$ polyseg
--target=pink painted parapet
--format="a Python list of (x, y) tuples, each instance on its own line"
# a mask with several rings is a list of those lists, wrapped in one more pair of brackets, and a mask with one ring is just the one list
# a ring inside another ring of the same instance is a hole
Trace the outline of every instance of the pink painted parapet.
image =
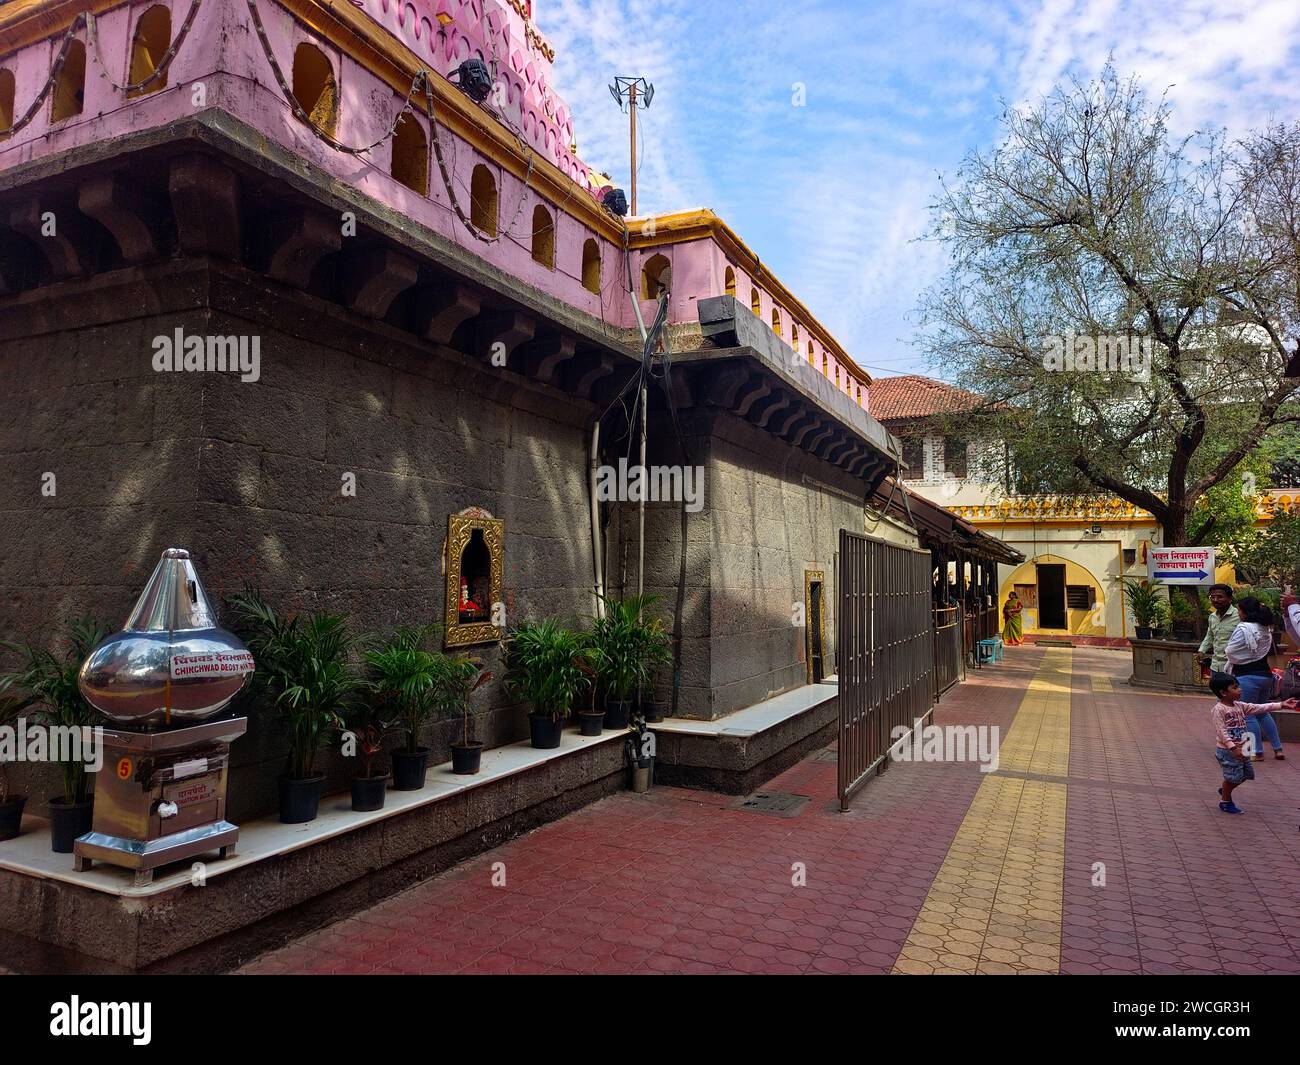
[[(484, 121), (507, 128), (523, 153), (532, 152), (559, 169), (572, 185), (563, 196), (546, 199), (477, 147), (438, 126), (456, 199), (468, 213), (474, 168), (487, 167), (497, 185), (499, 241), (481, 242), (459, 221), (437, 166), (430, 161), (426, 195), (392, 176), (392, 141), (384, 137), (401, 107), (404, 96), (350, 54), (316, 34), (277, 0), (256, 0), (268, 43), (286, 78), (291, 80), (298, 46), (311, 44), (328, 59), (339, 98), (334, 136), (348, 146), (378, 145), (359, 157), (333, 148), (297, 118), (275, 79), (244, 0), (198, 0), (196, 18), (168, 71), (165, 86), (141, 95), (127, 95), (133, 41), (142, 17), (155, 6), (169, 8), (173, 37), (191, 11), (191, 0), (142, 0), (123, 3), (97, 15), (97, 42), (88, 42), (85, 24), (75, 34), (87, 48), (81, 111), (53, 123), (51, 93), (28, 126), (0, 139), (0, 189), (9, 170), (106, 139), (123, 138), (213, 109), (229, 114), (315, 168), (477, 255), (502, 272), (621, 331), (637, 324), (626, 286), (622, 239), (611, 239), (614, 227), (592, 228), (589, 210), (573, 210), (581, 199), (590, 204), (595, 182), (589, 167), (573, 152), (572, 114), (551, 85), (553, 51), (528, 17), (533, 7), (524, 0), (346, 0), (410, 49), (422, 67), (444, 78), (465, 58), (476, 54), (493, 68), (497, 88), (480, 108)], [(751, 306), (751, 290), (758, 291), (758, 315), (774, 328), (773, 308), (778, 309), (780, 336), (830, 379), (844, 366), (843, 390), (865, 407), (865, 374), (850, 380), (848, 356), (793, 298), (770, 274), (751, 278), (745, 264), (758, 261), (733, 234), (695, 229), (675, 233), (666, 215), (659, 236), (635, 232), (630, 267), (640, 290), (646, 266), (662, 256), (673, 265), (671, 323), (695, 323), (697, 300), (733, 290), (742, 306)], [(0, 5), (0, 91), (6, 69), (14, 74), (12, 105), (0, 97), (0, 114), (24, 115), (49, 78), (62, 33), (7, 52), (3, 9)], [(533, 257), (534, 210), (541, 206), (554, 222), (553, 265)], [(599, 253), (597, 292), (583, 286), (584, 246), (593, 240)], [(428, 119), (417, 118), (427, 140)]]

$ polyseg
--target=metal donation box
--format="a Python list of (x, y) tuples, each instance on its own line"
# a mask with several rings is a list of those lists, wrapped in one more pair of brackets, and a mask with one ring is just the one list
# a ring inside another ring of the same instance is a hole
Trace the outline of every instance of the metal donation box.
[(254, 671), (253, 657), (235, 636), (219, 628), (187, 550), (166, 549), (123, 629), (96, 646), (80, 669), (79, 684), (85, 700), (113, 723), (97, 731), (103, 746), (103, 763), (96, 776), (92, 830), (74, 842), (74, 868), (85, 871), (95, 860), (135, 870), (137, 883), (148, 883), (157, 867), (215, 850), (223, 858), (233, 853), (239, 829), (224, 819), (230, 743), (246, 732), (247, 718), (208, 719), (220, 713), (240, 691)]

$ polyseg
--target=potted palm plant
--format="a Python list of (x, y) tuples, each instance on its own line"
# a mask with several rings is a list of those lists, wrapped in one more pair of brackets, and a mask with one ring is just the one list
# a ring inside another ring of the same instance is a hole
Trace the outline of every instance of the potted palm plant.
[(523, 624), (514, 629), (507, 641), (506, 654), (506, 684), (511, 691), (532, 705), (529, 721), (532, 746), (539, 749), (553, 749), (559, 746), (563, 722), (576, 697), (591, 684), (594, 652), (588, 639), (548, 618), (543, 621)]
[(606, 615), (594, 621), (592, 641), (598, 652), (598, 678), (605, 695), (605, 726), (612, 729), (628, 728), (633, 704), (640, 693), (649, 693), (650, 682), (656, 668), (670, 659), (669, 641), (660, 620), (649, 616), (648, 611), (659, 599), (654, 596), (633, 596), (621, 601), (606, 600)]
[(441, 716), (462, 718), (459, 741), (451, 744), (453, 773), (459, 775), (471, 775), (479, 773), (483, 744), (473, 738), (469, 700), (472, 694), (491, 680), (493, 674), (483, 669), (481, 660), (462, 654), (441, 656), (436, 701)]
[[(15, 688), (24, 693), (17, 698), (24, 704), (37, 707), (37, 717), (46, 727), (80, 731), (96, 721), (96, 712), (82, 697), (78, 684), (78, 675), (82, 664), (93, 648), (110, 634), (109, 626), (89, 619), (79, 619), (70, 624), (61, 655), (28, 643), (5, 643), (4, 647), (20, 656), (22, 663), (18, 670), (0, 676), (0, 693)], [(71, 854), (75, 839), (90, 831), (93, 818), (93, 802), (84, 760), (79, 757), (80, 745), (68, 745), (63, 748), (68, 758), (62, 762), (63, 793), (48, 800), (53, 852)]]
[(1133, 616), (1137, 639), (1153, 639), (1154, 632), (1162, 626), (1164, 619), (1165, 604), (1159, 590), (1155, 585), (1134, 579), (1124, 579), (1124, 592)]
[(384, 644), (365, 652), (365, 658), (373, 697), (387, 707), (405, 735), (405, 744), (392, 752), (394, 788), (402, 791), (420, 790), (425, 784), (430, 749), (420, 743), (421, 733), (435, 711), (436, 687), (442, 675), (441, 655), (429, 649), (429, 645), (441, 628), (435, 624), (417, 626), (399, 626)]
[(363, 685), (350, 660), (355, 643), (344, 616), (322, 612), (286, 617), (273, 610), (255, 589), (229, 598), (242, 636), (257, 662), (253, 688), (271, 701), (288, 729), (289, 749), (285, 773), (279, 778), (280, 822), (294, 824), (315, 820), (325, 776), (316, 769), (317, 757), (328, 736), (342, 726), (346, 715), (355, 704)]
[[(5, 760), (0, 757), (0, 841), (11, 839), (19, 835), (22, 816), (27, 797), (23, 794), (14, 794), (10, 792)], [(30, 701), (8, 695), (0, 696), (0, 726), (13, 727)]]

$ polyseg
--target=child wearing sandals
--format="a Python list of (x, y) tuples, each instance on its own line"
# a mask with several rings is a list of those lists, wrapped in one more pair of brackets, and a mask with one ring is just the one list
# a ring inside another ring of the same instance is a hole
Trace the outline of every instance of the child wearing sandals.
[(1216, 736), (1216, 757), (1222, 770), (1223, 782), (1219, 791), (1221, 812), (1238, 815), (1244, 812), (1231, 800), (1234, 789), (1246, 780), (1254, 779), (1254, 770), (1250, 755), (1254, 753), (1254, 737), (1247, 743), (1248, 732), (1246, 718), (1280, 709), (1295, 709), (1298, 701), (1294, 698), (1281, 702), (1258, 704), (1240, 702), (1241, 690), (1236, 677), (1216, 671), (1211, 677), (1210, 688), (1219, 699), (1211, 712)]

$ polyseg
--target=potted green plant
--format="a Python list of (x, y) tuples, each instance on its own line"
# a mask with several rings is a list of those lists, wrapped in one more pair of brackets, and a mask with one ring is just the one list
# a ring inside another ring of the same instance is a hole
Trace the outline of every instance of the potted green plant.
[(1156, 585), (1134, 579), (1125, 579), (1123, 583), (1125, 596), (1133, 616), (1136, 633), (1136, 638), (1144, 640), (1153, 638), (1154, 631), (1163, 625), (1165, 618), (1165, 601)]
[(649, 610), (659, 599), (654, 596), (633, 596), (623, 600), (605, 600), (605, 616), (594, 619), (592, 641), (598, 652), (598, 678), (605, 695), (605, 726), (612, 729), (628, 728), (633, 703), (641, 692), (648, 692), (655, 668), (670, 660), (669, 640), (659, 619), (649, 616)]
[(425, 785), (430, 749), (420, 743), (421, 733), (435, 712), (437, 685), (442, 676), (441, 655), (428, 647), (441, 628), (435, 624), (418, 626), (399, 626), (384, 644), (365, 652), (365, 657), (372, 697), (388, 707), (392, 717), (399, 725), (405, 737), (404, 745), (392, 752), (394, 789), (406, 791), (422, 789)]
[(1195, 614), (1192, 605), (1184, 595), (1171, 595), (1169, 601), (1169, 620), (1172, 637), (1176, 640), (1187, 641), (1195, 640), (1196, 636)]
[(492, 679), (492, 674), (484, 669), (480, 660), (465, 654), (441, 655), (436, 700), (440, 716), (461, 718), (459, 741), (451, 743), (452, 773), (459, 775), (474, 775), (480, 771), (483, 744), (473, 738), (471, 725), (470, 698), (472, 694)]
[(532, 745), (539, 749), (553, 749), (559, 746), (563, 723), (576, 697), (591, 684), (595, 655), (587, 637), (548, 619), (519, 625), (511, 632), (506, 645), (506, 682), (508, 689), (532, 706), (529, 718)]
[[(0, 841), (8, 840), (16, 837), (20, 831), (21, 821), (27, 795), (10, 793), (5, 759), (0, 759)], [(10, 695), (0, 696), (0, 726), (15, 727), (24, 709), (30, 702)]]
[(271, 701), (287, 728), (289, 743), (286, 771), (279, 779), (280, 822), (293, 824), (315, 820), (325, 776), (316, 770), (317, 757), (328, 736), (340, 728), (363, 688), (350, 659), (356, 642), (344, 616), (322, 612), (286, 617), (273, 610), (255, 589), (229, 598), (240, 632), (257, 663), (253, 689)]
[[(39, 723), (51, 728), (80, 730), (96, 721), (96, 712), (82, 697), (78, 684), (79, 669), (92, 649), (110, 634), (108, 625), (84, 618), (70, 623), (62, 654), (26, 643), (4, 643), (5, 648), (19, 655), (22, 663), (18, 669), (0, 676), (0, 692), (18, 689), (22, 694), (17, 697), (22, 704), (36, 706)], [(80, 745), (68, 745), (63, 748), (68, 756), (62, 763), (63, 793), (49, 799), (52, 850), (57, 853), (71, 853), (75, 839), (91, 830), (93, 818), (93, 801), (84, 760), (79, 757)]]
[(384, 740), (391, 731), (391, 723), (385, 720), (383, 704), (371, 698), (360, 698), (343, 713), (344, 730), (341, 734), (341, 749), (345, 755), (359, 758), (359, 772), (351, 782), (351, 808), (358, 812), (368, 812), (382, 809), (385, 803), (389, 772), (375, 772), (375, 760), (383, 748)]

